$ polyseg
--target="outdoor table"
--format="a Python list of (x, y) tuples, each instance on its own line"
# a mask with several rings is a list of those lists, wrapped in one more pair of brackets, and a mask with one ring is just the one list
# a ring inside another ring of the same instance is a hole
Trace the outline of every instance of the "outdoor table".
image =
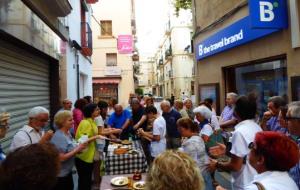
[[(100, 190), (104, 190), (117, 189), (128, 189), (128, 187), (126, 186), (122, 187), (118, 187), (111, 185), (111, 179), (113, 179), (115, 177), (121, 177), (119, 176), (126, 177), (133, 177), (133, 174), (126, 174), (122, 175), (111, 175), (103, 176), (102, 179), (100, 187)], [(146, 180), (146, 174), (144, 173), (142, 173), (142, 179), (138, 181), (144, 181)], [(132, 184), (137, 181), (133, 180), (133, 183)]]
[(132, 145), (132, 149), (138, 151), (138, 153), (136, 154), (129, 154), (127, 153), (119, 155), (118, 154), (114, 154), (114, 151), (111, 144), (109, 145), (108, 150), (105, 157), (105, 174), (108, 175), (128, 174), (132, 174), (136, 171), (142, 172), (142, 173), (146, 172), (147, 166), (147, 162), (145, 156), (145, 155), (141, 146), (140, 141), (133, 141)]

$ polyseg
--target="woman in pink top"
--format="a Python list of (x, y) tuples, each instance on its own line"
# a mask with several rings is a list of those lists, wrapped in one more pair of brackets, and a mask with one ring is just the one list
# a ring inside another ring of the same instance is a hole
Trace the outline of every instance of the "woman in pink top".
[(84, 118), (83, 111), (84, 107), (88, 104), (87, 100), (83, 98), (76, 100), (74, 107), (76, 108), (73, 111), (74, 128), (74, 134), (76, 134), (77, 128), (79, 124)]

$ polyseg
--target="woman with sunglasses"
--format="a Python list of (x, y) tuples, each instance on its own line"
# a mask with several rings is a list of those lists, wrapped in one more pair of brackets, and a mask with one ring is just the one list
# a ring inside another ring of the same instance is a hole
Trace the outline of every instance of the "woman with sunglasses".
[(299, 153), (297, 144), (285, 135), (281, 134), (277, 132), (266, 131), (264, 132), (260, 132), (256, 134), (254, 142), (250, 143), (249, 146), (250, 151), (249, 155), (249, 161), (251, 165), (257, 172), (252, 183), (247, 186), (244, 190), (281, 190), (285, 189), (292, 190), (297, 190), (298, 188), (296, 184), (293, 180), (288, 174), (288, 171), (299, 162)]

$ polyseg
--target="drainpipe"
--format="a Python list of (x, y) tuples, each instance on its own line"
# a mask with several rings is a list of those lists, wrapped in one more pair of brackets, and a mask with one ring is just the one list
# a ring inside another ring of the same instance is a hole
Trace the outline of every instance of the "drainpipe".
[(75, 52), (76, 69), (76, 73), (77, 77), (76, 75), (77, 81), (77, 99), (81, 98), (80, 97), (80, 74), (79, 61), (79, 57), (77, 49)]

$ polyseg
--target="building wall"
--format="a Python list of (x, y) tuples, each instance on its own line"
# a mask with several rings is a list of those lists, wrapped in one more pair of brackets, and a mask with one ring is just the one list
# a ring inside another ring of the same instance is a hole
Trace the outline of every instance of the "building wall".
[[(71, 47), (68, 42), (66, 45), (66, 52), (65, 56), (61, 59), (60, 63), (61, 73), (61, 81), (60, 85), (61, 89), (61, 101), (66, 98), (70, 99), (74, 102), (78, 99), (88, 95), (92, 96), (92, 65), (88, 59), (91, 59), (82, 55), (81, 52)], [(70, 40), (75, 40), (79, 44), (81, 44), (81, 5), (80, 1), (70, 1), (72, 8), (72, 12), (65, 19), (66, 24), (69, 28), (69, 32)], [(77, 95), (77, 55), (78, 57), (79, 71), (80, 79), (84, 79), (79, 81), (80, 87), (80, 93), (78, 98)], [(87, 23), (90, 21), (90, 14), (92, 10), (88, 4), (89, 12), (86, 12)]]
[[(132, 60), (131, 55), (125, 54), (119, 54), (117, 51), (117, 39), (118, 35), (132, 35), (131, 24), (132, 12), (131, 5), (132, 7), (131, 0), (103, 0), (98, 3), (92, 6), (94, 15), (97, 20), (97, 23), (93, 18), (92, 22), (93, 38), (93, 51), (94, 53), (92, 57), (93, 65), (93, 77), (110, 77), (105, 74), (105, 70), (109, 67), (106, 66), (106, 53), (117, 53), (117, 69), (121, 69), (121, 80), (119, 84), (118, 94), (119, 102), (125, 106), (128, 102), (129, 94), (134, 92), (133, 69), (133, 64)], [(100, 20), (112, 20), (112, 28), (113, 38), (105, 38), (101, 37), (101, 30), (99, 24)]]
[[(276, 57), (286, 57), (287, 63), (288, 87), (288, 92), (289, 100), (291, 100), (291, 93), (290, 76), (300, 76), (299, 62), (300, 58), (300, 49), (293, 49), (291, 45), (291, 33), (290, 29), (280, 31), (248, 43), (206, 58), (197, 62), (196, 90), (196, 95), (198, 95), (198, 84), (219, 83), (220, 85), (220, 97), (221, 109), (225, 103), (225, 94), (227, 90), (225, 87), (225, 79), (223, 69), (228, 67), (244, 65), (257, 63), (266, 60), (276, 59)], [(235, 14), (229, 17), (225, 20), (211, 29), (204, 32), (197, 36), (194, 41), (195, 45), (202, 41), (216, 32), (224, 28), (249, 14), (248, 7), (247, 5)], [(242, 1), (227, 1), (228, 5), (224, 6), (223, 10), (218, 10), (224, 14), (229, 11), (226, 7), (230, 6), (234, 7)], [(197, 10), (198, 12), (208, 11), (210, 6), (206, 5)], [(212, 23), (216, 16), (211, 19)], [(202, 20), (205, 18), (198, 18), (198, 20)], [(213, 3), (218, 1), (210, 1)]]

